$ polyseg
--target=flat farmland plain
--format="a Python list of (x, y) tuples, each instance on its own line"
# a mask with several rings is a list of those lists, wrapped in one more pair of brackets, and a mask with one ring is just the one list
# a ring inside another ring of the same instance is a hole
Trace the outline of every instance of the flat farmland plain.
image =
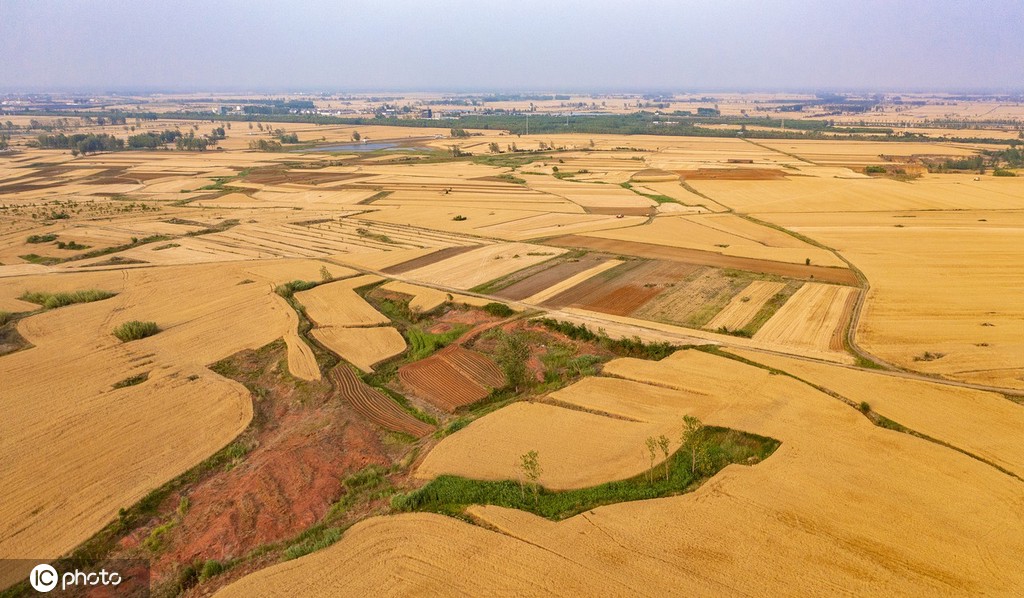
[[(150, 558), (158, 595), (443, 595), (688, 594), (709, 595), (1015, 595), (1024, 584), (1021, 417), (1014, 390), (1024, 390), (1024, 215), (1024, 178), (966, 172), (902, 177), (864, 172), (869, 164), (925, 170), (924, 161), (973, 156), (1002, 146), (965, 144), (561, 134), (512, 135), (495, 129), (469, 130), (466, 138), (438, 128), (232, 122), (220, 151), (123, 151), (84, 156), (27, 146), (39, 131), (13, 130), (11, 152), (0, 154), (0, 439), (5, 499), (0, 506), (0, 557), (51, 558), (74, 550), (111, 522), (119, 526), (112, 554)], [(771, 456), (727, 466), (689, 494), (596, 506), (557, 523), (522, 511), (463, 501), (443, 508), (478, 525), (432, 513), (396, 513), (403, 500), (439, 476), (452, 474), (479, 481), (517, 480), (523, 453), (538, 450), (545, 493), (628, 480), (652, 466), (645, 440), (664, 434), (676, 449), (687, 414), (707, 424), (779, 440)], [(296, 133), (303, 144), (349, 142), (354, 134), (400, 146), (401, 151), (249, 151), (249, 141), (273, 140), (278, 129)], [(223, 122), (157, 119), (136, 124), (143, 132), (188, 127), (201, 136)], [(112, 331), (129, 320), (156, 322), (158, 334), (121, 343)], [(58, 306), (69, 293), (94, 289), (117, 294), (96, 302)], [(70, 129), (127, 137), (125, 128), (71, 121)], [(738, 117), (752, 96), (722, 95), (722, 113)], [(350, 105), (316, 97), (336, 109), (372, 110), (377, 104), (356, 93)], [(160, 505), (139, 512), (140, 499), (171, 481)], [(611, 337), (591, 342), (583, 332), (540, 319), (575, 323)], [(811, 97), (763, 95), (766, 110)], [(669, 110), (701, 107), (699, 94), (671, 100)], [(228, 568), (212, 577), (191, 566), (213, 560)], [(864, 357), (906, 372), (866, 371)], [(944, 114), (907, 105), (908, 120)], [(1014, 108), (979, 103), (973, 109), (1015, 115)], [(445, 99), (425, 93), (415, 98), (441, 110)], [(229, 460), (201, 465), (231, 442)], [(558, 102), (537, 100), (542, 114), (559, 112)], [(525, 364), (527, 381), (505, 384)], [(177, 477), (199, 464), (204, 478)], [(487, 105), (521, 110), (513, 99)]]
[(959, 380), (1024, 390), (1024, 304), (1024, 274), (1018, 266), (1024, 258), (1024, 217), (1020, 212), (958, 211), (954, 212), (889, 212), (866, 214), (765, 215), (773, 221), (819, 239), (837, 248), (861, 268), (871, 283), (858, 326), (857, 341), (865, 350), (902, 367)]

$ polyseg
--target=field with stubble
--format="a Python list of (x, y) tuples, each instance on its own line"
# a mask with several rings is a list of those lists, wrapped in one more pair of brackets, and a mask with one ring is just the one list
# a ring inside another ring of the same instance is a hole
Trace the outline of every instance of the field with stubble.
[[(1017, 561), (1024, 552), (1024, 360), (1024, 177), (963, 171), (928, 172), (928, 164), (987, 156), (1010, 132), (987, 144), (951, 143), (937, 137), (884, 141), (559, 133), (527, 135), (492, 129), (233, 121), (215, 151), (120, 151), (83, 155), (31, 146), (43, 131), (15, 115), (10, 152), (0, 153), (0, 453), (7, 499), (0, 504), (0, 558), (145, 559), (152, 564), (154, 594), (163, 596), (450, 595), (682, 594), (715, 595), (1013, 595), (1024, 583)], [(137, 122), (136, 132), (185, 129), (204, 136), (226, 121), (156, 119)], [(36, 125), (126, 137), (132, 128), (39, 116)], [(248, 148), (284, 137), (299, 137), (272, 152)], [(747, 103), (723, 96), (723, 113), (738, 115)], [(17, 584), (26, 572), (6, 567), (0, 585)], [(708, 122), (701, 131), (727, 134), (735, 125)], [(353, 95), (353, 110), (372, 105)]]

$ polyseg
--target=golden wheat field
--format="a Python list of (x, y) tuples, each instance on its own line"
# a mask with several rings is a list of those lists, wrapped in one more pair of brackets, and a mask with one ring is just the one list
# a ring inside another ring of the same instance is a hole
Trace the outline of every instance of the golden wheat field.
[[(1024, 584), (1024, 443), (1024, 175), (993, 157), (1015, 140), (1012, 126), (985, 120), (1020, 116), (1011, 103), (906, 94), (906, 103), (836, 120), (865, 131), (771, 138), (778, 118), (815, 120), (813, 113), (782, 109), (818, 98), (809, 94), (676, 94), (671, 98), (568, 95), (566, 99), (484, 99), (428, 92), (403, 95), (294, 96), (332, 115), (246, 113), (272, 100), (264, 94), (108, 97), (111, 106), (151, 105), (154, 116), (114, 125), (93, 118), (11, 115), (9, 151), (0, 151), (0, 449), (0, 558), (53, 559), (86, 549), (100, 564), (133, 557), (150, 563), (154, 596), (532, 595), (899, 596), (1017, 595)], [(37, 147), (51, 134), (215, 136), (223, 125), (225, 137), (202, 152), (175, 148), (78, 153)], [(626, 118), (647, 109), (659, 121), (643, 134), (577, 133), (593, 112)], [(447, 115), (460, 112), (469, 119), (529, 117), (544, 132), (465, 127)], [(719, 113), (685, 136), (651, 133), (712, 104)], [(0, 587), (23, 581), (26, 570), (0, 567)], [(684, 438), (688, 416), (700, 419), (704, 436)], [(874, 134), (898, 118), (905, 136)], [(436, 121), (395, 126), (430, 109)], [(967, 118), (962, 129), (928, 119)], [(983, 161), (985, 173), (955, 166)]]

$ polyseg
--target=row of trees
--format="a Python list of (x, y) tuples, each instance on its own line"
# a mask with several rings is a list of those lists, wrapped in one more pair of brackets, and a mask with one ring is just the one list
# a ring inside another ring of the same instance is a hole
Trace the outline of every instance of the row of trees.
[(125, 141), (108, 134), (80, 134), (66, 135), (62, 132), (54, 135), (41, 134), (34, 140), (29, 142), (29, 146), (47, 149), (70, 149), (73, 155), (93, 153), (104, 151), (122, 151), (125, 147)]
[[(709, 475), (712, 471), (713, 465), (709, 449), (710, 445), (706, 428), (698, 418), (687, 414), (683, 419), (683, 428), (680, 440), (680, 452), (686, 454), (690, 457), (690, 471), (693, 476), (698, 477)], [(665, 480), (669, 480), (670, 470), (670, 439), (665, 435), (661, 435), (656, 438), (652, 436), (646, 439), (646, 446), (651, 465), (648, 473), (653, 483), (654, 465), (659, 451), (664, 459)]]
[[(705, 425), (697, 418), (687, 414), (683, 419), (683, 428), (680, 440), (679, 458), (689, 457), (689, 469), (695, 479), (713, 474), (714, 465), (711, 455), (711, 444)], [(532, 450), (520, 456), (518, 465), (520, 488), (524, 498), (528, 488), (538, 502), (541, 488), (540, 481), (543, 472), (538, 451)], [(645, 440), (650, 462), (648, 473), (649, 481), (654, 483), (655, 463), (659, 454), (663, 457), (664, 479), (669, 481), (671, 468), (671, 440), (663, 434), (657, 437), (650, 436)]]
[(161, 132), (148, 132), (135, 135), (129, 136), (127, 140), (127, 145), (129, 149), (154, 149), (174, 142), (182, 136), (181, 132), (177, 130), (165, 130)]

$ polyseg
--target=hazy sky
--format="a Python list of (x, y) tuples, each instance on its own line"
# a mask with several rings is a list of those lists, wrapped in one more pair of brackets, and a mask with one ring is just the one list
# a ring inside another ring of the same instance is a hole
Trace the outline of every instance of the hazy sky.
[(440, 1), (338, 0), (295, 2), (216, 0), (147, 1), (143, 0), (0, 0), (0, 90), (309, 90), (647, 90), (864, 88), (894, 90), (1024, 89), (1024, 0), (847, 0), (840, 2), (797, 0), (558, 1)]

